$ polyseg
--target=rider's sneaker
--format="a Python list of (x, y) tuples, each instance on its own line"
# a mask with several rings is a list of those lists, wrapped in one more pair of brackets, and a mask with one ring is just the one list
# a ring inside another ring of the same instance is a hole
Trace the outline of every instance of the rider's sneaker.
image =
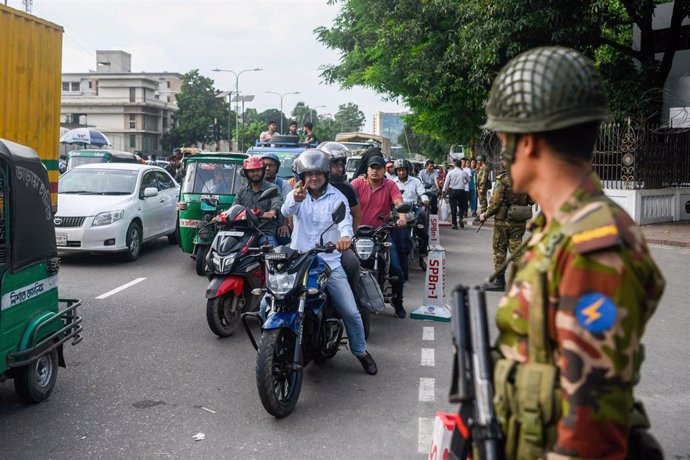
[(370, 375), (373, 375), (377, 374), (377, 366), (371, 355), (367, 351), (361, 356), (357, 357), (361, 364), (365, 372)]

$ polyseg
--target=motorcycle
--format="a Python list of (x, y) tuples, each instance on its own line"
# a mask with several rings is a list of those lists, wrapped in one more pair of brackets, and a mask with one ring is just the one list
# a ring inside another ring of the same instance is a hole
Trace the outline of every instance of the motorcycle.
[[(233, 205), (229, 210), (216, 217), (210, 224), (217, 230), (205, 262), (210, 271), (209, 277), (210, 282), (206, 291), (207, 305), (206, 311), (207, 321), (211, 331), (220, 337), (228, 337), (235, 332), (240, 323), (242, 313), (257, 310), (261, 299), (261, 295), (253, 294), (254, 290), (262, 288), (265, 283), (265, 272), (263, 262), (256, 252), (251, 250), (259, 247), (263, 233), (258, 222), (260, 211), (248, 209), (240, 205)], [(278, 192), (277, 188), (270, 188), (261, 195), (260, 200), (272, 199)]]
[[(323, 245), (323, 234), (345, 218), (346, 208), (342, 203), (332, 212), (333, 223), (322, 233), (318, 246), (302, 254), (286, 246), (279, 246), (273, 249), (265, 246), (258, 250), (265, 262), (266, 272), (266, 289), (269, 305), (268, 317), (263, 324), (258, 345), (249, 327), (249, 320), (261, 318), (257, 313), (247, 313), (242, 315), (243, 324), (252, 344), (257, 351), (256, 366), (257, 387), (262, 404), (268, 413), (279, 419), (290, 414), (296, 406), (301, 390), (303, 378), (303, 368), (312, 361), (319, 363), (335, 357), (345, 329), (326, 293), (326, 287), (330, 270), (327, 264), (318, 256), (322, 253), (331, 253), (336, 249), (334, 244)], [(255, 293), (260, 294), (263, 290), (255, 288)]]
[[(358, 257), (363, 268), (373, 270), (383, 293), (385, 302), (390, 304), (392, 297), (392, 290), (391, 281), (396, 281), (390, 274), (390, 249), (392, 244), (386, 240), (389, 233), (392, 229), (398, 228), (396, 224), (398, 219), (397, 215), (392, 215), (387, 218), (383, 216), (379, 216), (379, 220), (385, 222), (375, 229), (371, 226), (365, 225), (360, 226), (355, 233), (353, 240), (353, 246), (355, 254)], [(412, 208), (411, 204), (405, 203), (396, 208), (397, 213), (408, 213)]]

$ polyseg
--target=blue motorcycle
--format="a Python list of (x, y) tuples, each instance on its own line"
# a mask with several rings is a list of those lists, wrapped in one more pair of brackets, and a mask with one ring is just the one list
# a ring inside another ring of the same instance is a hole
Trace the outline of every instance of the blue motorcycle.
[[(327, 296), (326, 289), (330, 268), (318, 255), (322, 253), (331, 253), (336, 249), (334, 244), (323, 245), (323, 234), (331, 227), (344, 219), (346, 210), (344, 204), (340, 204), (332, 214), (333, 223), (321, 234), (320, 245), (302, 254), (284, 245), (273, 248), (266, 246), (259, 249), (266, 266), (266, 289), (270, 308), (257, 346), (247, 320), (261, 318), (254, 312), (245, 313), (242, 317), (244, 326), (253, 346), (257, 349), (256, 374), (258, 392), (264, 408), (273, 416), (279, 418), (289, 415), (296, 405), (301, 391), (304, 367), (312, 361), (322, 362), (336, 356), (345, 327), (338, 317)], [(257, 294), (265, 290), (255, 289)]]

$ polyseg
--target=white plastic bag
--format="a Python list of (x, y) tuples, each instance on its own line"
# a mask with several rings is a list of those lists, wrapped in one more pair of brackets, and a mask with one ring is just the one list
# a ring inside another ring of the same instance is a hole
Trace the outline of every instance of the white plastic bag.
[(444, 198), (441, 202), (439, 206), (439, 217), (441, 221), (448, 221), (449, 213), (449, 207), (448, 200)]

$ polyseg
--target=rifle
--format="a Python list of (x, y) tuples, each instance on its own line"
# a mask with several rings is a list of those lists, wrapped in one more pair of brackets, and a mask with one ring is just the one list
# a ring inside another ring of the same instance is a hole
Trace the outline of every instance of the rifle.
[(491, 359), (487, 319), (485, 290), (481, 287), (472, 287), (459, 286), (453, 291), (451, 323), (454, 353), (452, 383), (449, 398), (450, 403), (461, 403), (460, 416), (468, 430), (454, 430), (451, 445), (451, 458), (464, 460), (476, 450), (479, 460), (499, 460), (503, 458), (502, 444), (503, 434), (493, 406), (493, 368)]

